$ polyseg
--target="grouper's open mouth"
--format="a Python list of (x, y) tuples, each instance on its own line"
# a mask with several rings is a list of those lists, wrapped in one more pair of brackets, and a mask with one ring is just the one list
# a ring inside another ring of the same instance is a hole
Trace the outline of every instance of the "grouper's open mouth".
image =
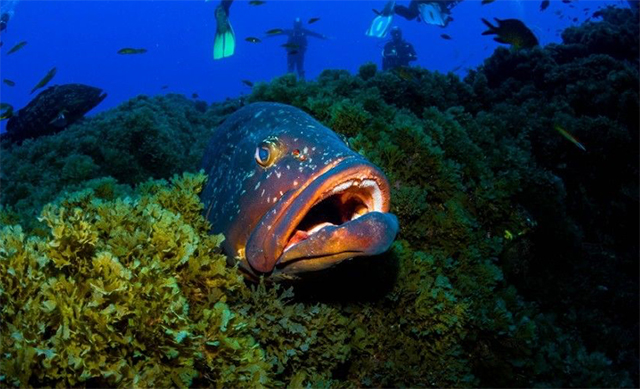
[(348, 258), (375, 255), (385, 252), (393, 242), (398, 231), (397, 218), (388, 212), (390, 195), (388, 182), (382, 171), (361, 158), (347, 158), (326, 169), (314, 179), (289, 196), (283, 197), (265, 217), (258, 228), (252, 233), (247, 245), (246, 259), (254, 270), (264, 273), (280, 273), (293, 274), (324, 269)]

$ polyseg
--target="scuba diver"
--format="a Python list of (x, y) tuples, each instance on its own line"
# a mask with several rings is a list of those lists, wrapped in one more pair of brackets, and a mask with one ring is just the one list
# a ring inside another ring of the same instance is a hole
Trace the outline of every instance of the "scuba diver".
[(411, 61), (417, 60), (417, 55), (413, 46), (402, 38), (402, 31), (395, 25), (391, 30), (391, 40), (385, 44), (382, 55), (382, 67), (383, 71), (395, 69), (404, 66), (408, 66)]
[(287, 65), (289, 73), (294, 72), (295, 68), (300, 79), (305, 79), (304, 64), (304, 56), (308, 45), (307, 36), (309, 36), (326, 40), (328, 37), (305, 28), (303, 28), (301, 18), (296, 18), (294, 22), (293, 29), (283, 29), (276, 34), (268, 35), (273, 36), (287, 35), (288, 39), (286, 43), (282, 45), (287, 51)]
[(400, 5), (394, 7), (395, 13), (404, 18), (410, 21), (416, 19), (425, 23), (442, 27), (446, 27), (453, 19), (450, 14), (451, 9), (462, 0), (411, 0), (408, 7)]
[(214, 40), (213, 56), (214, 60), (220, 59), (232, 56), (235, 50), (235, 35), (229, 20), (229, 11), (233, 0), (221, 0), (220, 4), (216, 8), (215, 12), (216, 24), (216, 32)]
[(462, 0), (411, 0), (409, 6), (396, 5), (396, 0), (389, 0), (382, 11), (373, 10), (377, 15), (374, 19), (369, 29), (367, 30), (366, 35), (380, 38), (384, 38), (389, 30), (394, 14), (396, 14), (410, 21), (416, 19), (425, 23), (445, 27), (453, 19), (450, 14), (451, 9)]

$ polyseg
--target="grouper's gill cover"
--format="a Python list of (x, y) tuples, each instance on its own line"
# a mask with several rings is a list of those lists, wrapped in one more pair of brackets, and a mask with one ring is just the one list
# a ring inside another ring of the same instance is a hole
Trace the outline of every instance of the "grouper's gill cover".
[(299, 109), (287, 105), (272, 103), (253, 103), (235, 112), (215, 131), (205, 153), (202, 166), (209, 178), (201, 195), (205, 208), (205, 217), (212, 223), (212, 232), (225, 234), (223, 247), (228, 256), (239, 261), (242, 268), (253, 276), (264, 275), (274, 278), (295, 278), (301, 273), (324, 269), (351, 257), (376, 255), (385, 252), (394, 240), (398, 230), (397, 218), (389, 212), (390, 193), (387, 179), (378, 168), (353, 151), (333, 132)]

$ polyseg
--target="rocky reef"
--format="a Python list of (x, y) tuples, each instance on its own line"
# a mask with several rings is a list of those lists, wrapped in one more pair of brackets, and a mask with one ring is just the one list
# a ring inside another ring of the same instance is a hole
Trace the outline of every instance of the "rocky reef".
[[(3, 187), (0, 241), (0, 379), (1, 386), (181, 386), (246, 387), (534, 386), (629, 387), (638, 385), (638, 117), (639, 113), (638, 18), (629, 10), (609, 8), (600, 12), (603, 19), (564, 31), (562, 44), (517, 51), (500, 49), (464, 79), (416, 68), (380, 73), (373, 64), (364, 64), (356, 75), (329, 69), (312, 82), (300, 82), (292, 75), (256, 85), (247, 100), (232, 100), (207, 107), (176, 95), (136, 98), (56, 134), (17, 145), (3, 144), (0, 183)], [(244, 283), (236, 269), (228, 267), (219, 249), (221, 237), (208, 235), (198, 196), (206, 177), (196, 171), (205, 144), (216, 125), (245, 102), (270, 101), (296, 105), (349, 139), (350, 146), (382, 168), (392, 182), (393, 211), (401, 222), (400, 236), (388, 255), (349, 262), (307, 283), (293, 286)], [(555, 131), (558, 125), (579, 139), (586, 152)]]

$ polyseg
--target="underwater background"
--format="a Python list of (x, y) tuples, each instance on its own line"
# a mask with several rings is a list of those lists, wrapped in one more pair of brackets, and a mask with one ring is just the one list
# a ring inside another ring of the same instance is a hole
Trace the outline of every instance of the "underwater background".
[[(3, 136), (0, 157), (0, 386), (393, 387), (512, 387), (517, 386), (638, 387), (638, 221), (639, 27), (637, 2), (553, 0), (541, 11), (541, 1), (462, 1), (451, 10), (453, 21), (443, 28), (395, 17), (394, 22), (419, 55), (413, 67), (383, 72), (380, 65), (384, 39), (364, 35), (384, 1), (235, 1), (230, 15), (238, 42), (234, 56), (215, 61), (212, 56), (216, 1), (21, 1), (0, 1), (0, 11), (11, 15), (0, 35), (0, 100), (4, 117), (14, 115), (51, 86), (78, 83), (100, 88), (107, 94), (87, 115), (70, 118), (71, 93), (60, 88), (29, 121), (54, 124), (58, 132), (20, 141)], [(198, 195), (207, 180), (199, 168), (209, 137), (227, 116), (250, 102), (279, 102), (296, 106), (348, 139), (350, 146), (385, 171), (392, 188), (392, 209), (401, 223), (398, 238), (387, 255), (348, 261), (317, 277), (295, 285), (246, 282), (236, 269), (228, 266), (220, 247), (222, 237), (210, 235)], [(290, 28), (296, 17), (329, 40), (309, 38), (305, 81), (286, 73), (285, 38), (264, 36), (269, 29)], [(520, 19), (537, 37), (541, 45), (523, 49), (495, 42), (480, 19)], [(33, 89), (55, 67), (53, 77), (40, 89)], [(118, 54), (124, 48), (145, 49), (136, 54)]]

